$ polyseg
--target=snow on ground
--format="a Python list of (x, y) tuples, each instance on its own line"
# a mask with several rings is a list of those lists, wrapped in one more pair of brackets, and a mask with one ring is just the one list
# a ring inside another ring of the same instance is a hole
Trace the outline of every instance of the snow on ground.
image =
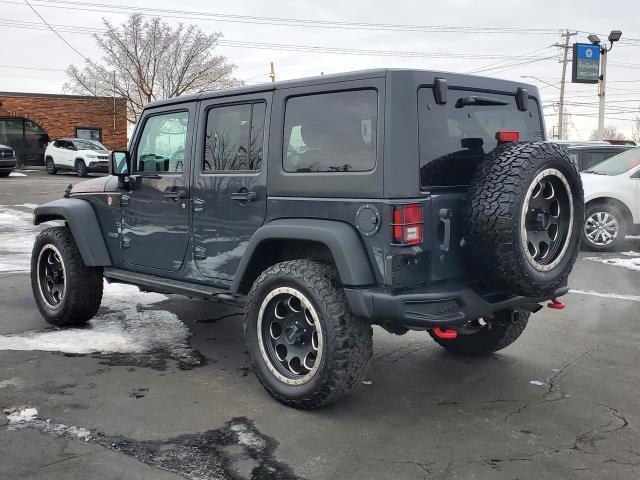
[[(585, 257), (585, 260), (587, 260), (605, 264), (608, 265), (626, 268), (633, 271), (640, 271), (640, 257), (624, 258), (593, 257)], [(629, 251), (624, 254), (630, 253)]]
[[(29, 272), (30, 266), (31, 252), (35, 238), (41, 228), (32, 224), (32, 214), (3, 205), (0, 205), (0, 254), (0, 273), (5, 272), (12, 273), (25, 272)], [(27, 208), (32, 208), (25, 203), (22, 207)]]
[(28, 176), (26, 174), (14, 171), (13, 171), (8, 175), (11, 177), (24, 177)]
[(8, 425), (8, 430), (12, 431), (28, 428), (34, 428), (44, 433), (68, 436), (77, 439), (87, 441), (92, 440), (92, 435), (90, 431), (84, 428), (55, 423), (50, 420), (43, 420), (38, 415), (38, 410), (34, 408), (28, 407), (15, 410), (7, 415)]
[(0, 335), (0, 350), (24, 350), (54, 351), (78, 354), (103, 353), (127, 353), (134, 354), (163, 351), (172, 358), (188, 363), (193, 363), (193, 353), (188, 343), (190, 331), (173, 313), (163, 310), (149, 310), (149, 306), (167, 299), (167, 297), (161, 294), (140, 292), (137, 287), (120, 284), (105, 284), (102, 306), (108, 310), (97, 315), (84, 327), (57, 330), (33, 331), (10, 335)]

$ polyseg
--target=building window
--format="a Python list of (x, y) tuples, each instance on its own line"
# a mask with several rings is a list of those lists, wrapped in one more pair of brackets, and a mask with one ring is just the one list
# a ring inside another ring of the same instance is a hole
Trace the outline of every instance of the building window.
[(91, 140), (93, 140), (101, 142), (102, 138), (102, 128), (94, 128), (76, 127), (76, 138)]

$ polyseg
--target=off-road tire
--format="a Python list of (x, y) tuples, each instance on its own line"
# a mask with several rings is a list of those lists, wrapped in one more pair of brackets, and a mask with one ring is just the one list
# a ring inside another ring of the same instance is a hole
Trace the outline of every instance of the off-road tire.
[[(372, 353), (372, 328), (368, 322), (352, 314), (341, 286), (337, 272), (333, 266), (310, 260), (294, 260), (276, 264), (263, 271), (254, 283), (248, 295), (249, 302), (246, 308), (243, 326), (245, 339), (250, 359), (258, 379), (268, 393), (285, 405), (301, 409), (311, 409), (330, 404), (345, 396), (361, 383)], [(269, 368), (259, 346), (258, 317), (262, 302), (269, 293), (280, 287), (289, 287), (298, 290), (310, 301), (317, 313), (322, 327), (323, 341), (321, 363), (313, 377), (302, 385), (290, 385), (277, 378)]]
[(88, 172), (87, 167), (84, 161), (82, 160), (77, 160), (75, 166), (77, 172), (80, 177), (86, 177), (88, 176)]
[(47, 158), (45, 163), (46, 165), (46, 170), (49, 175), (56, 175), (57, 173), (57, 169), (54, 162), (52, 158)]
[[(31, 282), (33, 293), (38, 309), (46, 321), (59, 327), (82, 325), (92, 318), (100, 307), (103, 290), (103, 284), (102, 269), (98, 267), (86, 267), (69, 228), (65, 226), (44, 229), (37, 237), (33, 248), (31, 264)], [(56, 307), (52, 307), (44, 298), (40, 290), (38, 275), (38, 260), (40, 251), (48, 245), (52, 245), (60, 252), (64, 268), (65, 288), (61, 301)]]
[(619, 227), (618, 235), (614, 241), (607, 245), (597, 245), (592, 243), (587, 237), (585, 231), (585, 225), (582, 226), (582, 246), (587, 250), (599, 252), (606, 252), (619, 251), (623, 247), (628, 229), (628, 225), (627, 220), (621, 211), (614, 205), (599, 203), (588, 206), (585, 212), (585, 221), (593, 214), (597, 212), (606, 212), (611, 215), (617, 220)]
[(523, 332), (528, 322), (530, 312), (519, 308), (519, 314), (516, 320), (513, 322), (511, 310), (499, 311), (494, 314), (494, 319), (486, 326), (480, 329), (478, 332), (470, 334), (460, 334), (454, 339), (443, 339), (435, 335), (431, 329), (428, 334), (441, 346), (452, 353), (468, 356), (482, 356), (490, 354), (500, 350), (508, 346), (518, 339)]
[[(468, 192), (468, 201), (465, 211), (465, 250), (477, 275), (490, 287), (508, 294), (538, 297), (552, 294), (559, 288), (565, 285), (579, 252), (584, 211), (583, 190), (577, 167), (562, 146), (548, 142), (519, 142), (499, 146), (487, 155), (475, 171)], [(540, 271), (530, 264), (522, 245), (521, 216), (527, 192), (536, 176), (547, 169), (555, 169), (564, 176), (568, 184), (573, 205), (573, 217), (566, 222), (571, 224), (571, 234), (567, 233), (567, 247), (559, 262), (547, 271)]]

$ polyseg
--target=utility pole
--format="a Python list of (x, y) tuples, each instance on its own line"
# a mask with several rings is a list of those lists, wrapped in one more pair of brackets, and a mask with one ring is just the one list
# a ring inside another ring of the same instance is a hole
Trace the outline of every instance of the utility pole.
[(562, 70), (559, 104), (558, 121), (558, 136), (559, 140), (563, 140), (565, 135), (564, 120), (564, 94), (565, 90), (566, 68), (567, 70), (570, 37), (577, 35), (577, 32), (571, 32), (568, 30), (560, 36), (565, 38), (564, 44), (556, 44), (554, 45), (563, 49)]
[(270, 76), (272, 82), (275, 82), (276, 75), (275, 77), (274, 63), (272, 62), (270, 62), (270, 72), (269, 76)]

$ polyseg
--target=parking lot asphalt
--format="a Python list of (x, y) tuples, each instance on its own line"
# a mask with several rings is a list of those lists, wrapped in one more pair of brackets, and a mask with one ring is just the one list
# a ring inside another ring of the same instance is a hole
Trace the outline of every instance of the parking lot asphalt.
[(28, 224), (33, 205), (61, 197), (66, 185), (80, 180), (72, 175), (48, 176), (40, 170), (0, 180), (0, 410), (0, 479), (295, 479), (640, 479), (640, 252), (640, 238), (628, 239), (624, 253), (598, 254), (582, 252), (570, 280), (572, 292), (563, 298), (566, 310), (544, 309), (532, 316), (524, 335), (512, 346), (488, 358), (460, 358), (443, 351), (423, 331), (395, 337), (375, 327), (373, 356), (365, 381), (349, 398), (329, 407), (308, 413), (284, 407), (267, 395), (251, 372), (243, 342), (239, 309), (201, 300), (148, 294), (109, 285), (98, 317), (85, 328), (59, 332), (47, 325), (34, 306), (28, 273), (29, 243), (38, 228)]

